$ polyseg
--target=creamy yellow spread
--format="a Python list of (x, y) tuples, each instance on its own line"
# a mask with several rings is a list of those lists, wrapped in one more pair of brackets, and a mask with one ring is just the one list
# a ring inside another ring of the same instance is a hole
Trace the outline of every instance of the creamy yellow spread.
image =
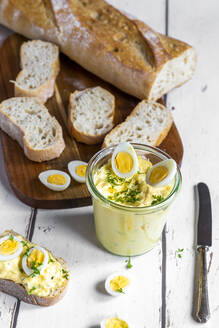
[(99, 192), (106, 198), (117, 203), (128, 206), (140, 207), (153, 205), (159, 203), (169, 195), (172, 189), (172, 185), (168, 185), (161, 187), (153, 187), (146, 183), (146, 175), (148, 171), (152, 166), (150, 161), (138, 155), (138, 169), (137, 173), (130, 178), (121, 178), (115, 175), (112, 169), (111, 163), (110, 159), (106, 165), (104, 165), (95, 173), (94, 180), (95, 185)]
[[(25, 288), (29, 294), (33, 294), (44, 297), (53, 295), (55, 292), (57, 290), (64, 287), (67, 283), (68, 278), (69, 274), (62, 266), (52, 255), (49, 251), (48, 253), (49, 257), (48, 264), (45, 270), (42, 274), (38, 274), (33, 277), (27, 275), (24, 271), (22, 267), (22, 259), (25, 253), (32, 247), (36, 246), (36, 244), (30, 242), (26, 242), (21, 235), (16, 235), (23, 243), (23, 249), (21, 254), (17, 257), (11, 260), (4, 261), (0, 261), (0, 278), (14, 281), (15, 283), (22, 284)], [(27, 263), (35, 258), (40, 262), (44, 261), (43, 260), (41, 253), (34, 250), (33, 251), (27, 260)], [(1, 243), (7, 244), (8, 250), (4, 253), (5, 245), (0, 245), (1, 253), (4, 254), (12, 254), (10, 243), (11, 245), (12, 241), (6, 242)]]

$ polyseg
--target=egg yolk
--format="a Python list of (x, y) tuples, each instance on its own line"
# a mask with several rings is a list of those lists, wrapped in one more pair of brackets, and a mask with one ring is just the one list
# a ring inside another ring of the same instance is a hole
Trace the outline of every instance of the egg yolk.
[(115, 160), (115, 165), (119, 172), (124, 173), (128, 173), (132, 170), (133, 166), (133, 159), (131, 155), (129, 153), (125, 152), (120, 152), (116, 155)]
[(150, 178), (149, 179), (152, 184), (158, 183), (165, 179), (168, 175), (168, 169), (164, 166), (157, 166), (159, 167), (155, 167), (152, 171), (150, 175)]
[(66, 184), (67, 179), (66, 178), (66, 177), (60, 174), (53, 174), (55, 175), (51, 175), (47, 178), (47, 182), (51, 184), (59, 185), (63, 185)]
[(80, 165), (78, 166), (77, 166), (75, 171), (77, 175), (81, 177), (85, 177), (87, 165)]
[(12, 254), (18, 249), (19, 243), (18, 241), (14, 240), (8, 240), (10, 239), (3, 241), (0, 245), (0, 253), (4, 255), (8, 255)]
[(118, 318), (110, 318), (106, 323), (106, 328), (128, 328), (128, 324), (124, 321)]
[(120, 288), (124, 288), (130, 284), (130, 282), (128, 278), (124, 276), (118, 276), (114, 278), (110, 281), (110, 287), (112, 291), (116, 291), (120, 289)]
[(27, 265), (30, 269), (31, 268), (33, 263), (42, 264), (44, 260), (44, 253), (41, 251), (37, 249), (34, 249), (28, 257), (27, 261)]

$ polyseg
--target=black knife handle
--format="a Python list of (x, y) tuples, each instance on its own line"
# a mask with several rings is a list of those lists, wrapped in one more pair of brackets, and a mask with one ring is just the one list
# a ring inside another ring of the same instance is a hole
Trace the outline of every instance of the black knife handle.
[(206, 323), (210, 317), (209, 301), (208, 297), (208, 293), (207, 272), (207, 258), (206, 254), (208, 250), (208, 246), (200, 246), (199, 248), (198, 246), (198, 251), (200, 254), (200, 265), (198, 291), (198, 297), (196, 317), (197, 321), (201, 323)]

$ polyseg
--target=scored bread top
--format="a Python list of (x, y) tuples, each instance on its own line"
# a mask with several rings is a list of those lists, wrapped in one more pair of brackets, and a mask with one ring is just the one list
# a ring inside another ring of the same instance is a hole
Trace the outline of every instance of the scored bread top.
[(26, 155), (29, 158), (36, 161), (48, 160), (59, 156), (64, 149), (65, 146), (62, 134), (62, 128), (56, 119), (50, 115), (46, 107), (34, 98), (26, 97), (13, 97), (15, 98), (10, 98), (4, 101), (0, 104), (0, 127), (23, 147)]
[(150, 145), (153, 146), (158, 146), (163, 140), (166, 136), (172, 124), (173, 120), (172, 116), (169, 110), (164, 106), (158, 103), (154, 102), (147, 102), (143, 99), (136, 107), (126, 119), (125, 121), (117, 126), (108, 134), (106, 136), (104, 140), (103, 147), (106, 147), (120, 143), (125, 141), (130, 142)]
[[(162, 94), (190, 79), (196, 66), (196, 54), (193, 48), (185, 43), (156, 32), (141, 21), (131, 19), (113, 7), (103, 0), (80, 0), (38, 1), (37, 6), (31, 1), (20, 0), (6, 1), (0, 0), (4, 5), (4, 9), (0, 14), (0, 22), (31, 38), (42, 38), (60, 44), (60, 50), (83, 67), (126, 92), (141, 99), (157, 100)], [(179, 58), (182, 71), (177, 69), (179, 63), (174, 60)]]
[(76, 91), (70, 95), (69, 112), (69, 131), (76, 139), (78, 141), (90, 144), (94, 144), (102, 141), (104, 137), (113, 127), (115, 100), (114, 96), (109, 92), (101, 87), (97, 86), (99, 87), (89, 88), (82, 91)]

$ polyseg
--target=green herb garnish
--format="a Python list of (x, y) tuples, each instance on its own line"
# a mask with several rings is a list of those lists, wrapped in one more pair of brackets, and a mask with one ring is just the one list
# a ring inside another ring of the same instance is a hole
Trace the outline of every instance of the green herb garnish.
[(160, 195), (153, 195), (151, 196), (155, 199), (151, 202), (151, 205), (155, 205), (163, 201), (164, 199), (165, 198)]
[(32, 274), (29, 276), (34, 277), (36, 277), (34, 276), (40, 275), (40, 270), (38, 269), (41, 264), (42, 263), (38, 263), (35, 261), (33, 261), (31, 265), (31, 269), (33, 270)]
[(130, 255), (128, 260), (126, 260), (128, 270), (129, 269), (131, 269), (133, 265), (131, 263), (131, 258)]
[(13, 241), (14, 240), (14, 236), (12, 235), (10, 235), (9, 238), (9, 240)]
[(122, 185), (122, 184), (125, 180), (124, 178), (116, 177), (118, 176), (113, 176), (111, 172), (107, 172), (107, 179), (106, 179), (108, 183), (109, 183), (113, 186), (111, 187), (118, 186)]
[(48, 264), (54, 262), (56, 262), (51, 258), (49, 258), (48, 263)]
[(144, 172), (137, 171), (137, 174), (141, 175), (139, 174), (146, 174)]
[(54, 277), (54, 276), (52, 276), (51, 278), (53, 281)]
[(178, 248), (178, 250), (176, 251), (178, 258), (182, 258), (182, 252), (185, 250), (183, 249)]
[(23, 241), (20, 242), (22, 243), (24, 247), (28, 247), (28, 246), (27, 242)]
[(33, 291), (37, 289), (36, 287), (32, 287), (28, 292), (28, 295), (31, 295)]
[(33, 248), (33, 246), (31, 247), (27, 247), (26, 252), (25, 250), (24, 256), (28, 256), (29, 255), (29, 251)]
[(65, 278), (67, 281), (69, 279), (69, 275), (68, 271), (67, 271), (63, 269), (62, 268), (63, 278)]
[(125, 294), (125, 291), (124, 293), (123, 288), (120, 288), (116, 290), (116, 292)]
[(125, 203), (130, 203), (132, 204), (137, 202), (141, 200), (140, 199), (139, 195), (141, 192), (139, 183), (136, 181), (135, 183), (130, 186), (130, 182), (125, 190), (119, 192), (115, 192), (112, 196), (108, 196), (108, 199), (112, 200), (116, 202)]

